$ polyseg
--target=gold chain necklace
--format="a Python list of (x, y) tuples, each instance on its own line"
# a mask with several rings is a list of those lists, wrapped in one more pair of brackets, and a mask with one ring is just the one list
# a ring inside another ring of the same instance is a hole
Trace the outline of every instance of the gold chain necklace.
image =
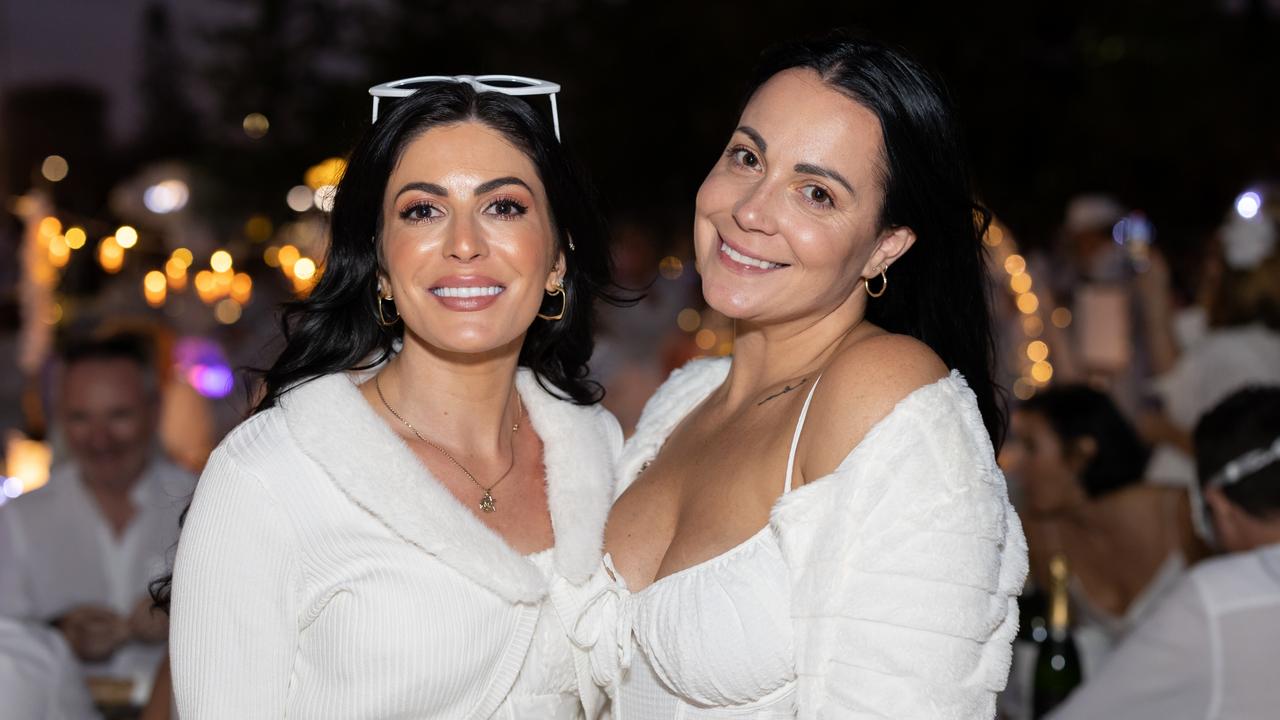
[[(514, 466), (516, 457), (514, 439), (512, 443), (511, 460), (507, 469), (493, 484), (488, 487), (483, 486), (469, 470), (444, 448), (423, 436), (411, 423), (402, 416), (389, 404), (380, 387), (380, 374), (374, 377), (376, 391), (380, 399), (388, 411), (408, 428), (418, 439), (441, 453), (463, 472), (484, 493), (478, 504), (481, 510), (486, 513), (496, 512), (496, 503), (491, 491), (507, 478)], [(523, 413), (518, 390), (515, 394), (517, 409), (516, 419), (512, 426), (513, 435), (519, 430), (521, 417)]]

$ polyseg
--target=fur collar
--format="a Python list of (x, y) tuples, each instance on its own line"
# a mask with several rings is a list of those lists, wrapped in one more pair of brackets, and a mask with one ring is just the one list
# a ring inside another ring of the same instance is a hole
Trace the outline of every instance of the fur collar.
[[(437, 481), (398, 436), (376, 414), (356, 389), (361, 377), (340, 373), (316, 378), (289, 391), (279, 402), (288, 428), (304, 454), (317, 463), (346, 496), (404, 540), (421, 548), (463, 575), (512, 603), (537, 603), (547, 594), (548, 582), (532, 561), (516, 552)], [(617, 428), (602, 408), (578, 406), (543, 390), (530, 370), (520, 368), (515, 381), (532, 427), (543, 441), (548, 501), (555, 537), (554, 561), (558, 572), (576, 585), (587, 580), (600, 561), (604, 525), (611, 500), (613, 461), (618, 441), (609, 434)]]

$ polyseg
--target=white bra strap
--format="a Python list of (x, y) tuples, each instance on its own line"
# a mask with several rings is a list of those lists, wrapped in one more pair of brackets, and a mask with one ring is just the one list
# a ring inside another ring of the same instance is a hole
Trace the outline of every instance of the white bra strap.
[(790, 492), (792, 488), (795, 459), (802, 431), (812, 399), (821, 379), (820, 374), (813, 383), (803, 406), (794, 432), (789, 454), (786, 477), (784, 488), (784, 494)]

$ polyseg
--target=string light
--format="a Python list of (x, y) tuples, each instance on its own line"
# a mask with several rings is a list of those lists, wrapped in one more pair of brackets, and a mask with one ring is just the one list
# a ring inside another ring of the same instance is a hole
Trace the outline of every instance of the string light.
[(136, 230), (130, 226), (126, 225), (118, 228), (115, 234), (116, 241), (122, 248), (129, 249), (134, 247), (138, 240), (138, 234)]
[(65, 236), (66, 245), (72, 250), (77, 250), (83, 248), (87, 241), (87, 235), (84, 229), (73, 226), (66, 231)]
[(336, 157), (330, 157), (309, 168), (304, 175), (306, 186), (312, 190), (318, 190), (324, 186), (336, 186), (345, 172), (347, 165), (344, 159)]
[(280, 248), (277, 255), (280, 266), (287, 274), (292, 277), (294, 264), (300, 259), (301, 254), (297, 247), (287, 244)]
[(230, 288), (230, 297), (241, 305), (247, 304), (251, 299), (253, 283), (251, 277), (245, 273), (236, 273), (232, 280)]
[(228, 325), (233, 324), (239, 320), (242, 314), (242, 310), (240, 304), (232, 298), (224, 298), (217, 303), (214, 310), (215, 318), (218, 322)]
[(659, 264), (659, 272), (662, 277), (669, 280), (674, 280), (679, 278), (683, 273), (684, 268), (683, 263), (679, 258), (672, 256), (663, 257)]
[[(1017, 245), (1010, 233), (997, 222), (992, 222), (983, 240), (997, 258), (1008, 277), (1008, 286), (1021, 317), (1020, 326), (1024, 336), (1027, 340), (1020, 363), (1023, 375), (1015, 380), (1012, 388), (1014, 396), (1020, 400), (1029, 399), (1052, 378), (1053, 369), (1047, 360), (1050, 350), (1048, 343), (1040, 338), (1044, 330), (1044, 321), (1040, 314), (1040, 297), (1032, 291), (1034, 283), (1025, 257), (1017, 252)], [(1056, 312), (1052, 315), (1055, 326), (1064, 327), (1069, 321), (1069, 313), (1066, 313), (1065, 322), (1062, 313)]]
[(153, 307), (159, 307), (163, 305), (166, 298), (168, 283), (168, 279), (165, 273), (154, 270), (147, 273), (143, 280), (144, 290), (144, 296), (149, 305)]
[(226, 272), (231, 269), (233, 262), (232, 256), (226, 250), (218, 250), (211, 255), (210, 266), (215, 272), (222, 273)]
[(48, 252), (50, 263), (55, 267), (62, 268), (70, 261), (71, 249), (66, 241), (65, 236), (61, 235), (55, 235), (48, 240)]
[(245, 233), (248, 238), (255, 242), (261, 242), (267, 240), (271, 235), (273, 231), (273, 226), (269, 218), (263, 215), (254, 215), (247, 220), (245, 226)]
[(43, 160), (41, 167), (41, 172), (43, 177), (47, 180), (55, 183), (65, 179), (69, 172), (69, 164), (62, 156), (56, 155), (50, 155)]
[(62, 230), (62, 223), (56, 217), (48, 216), (41, 220), (37, 227), (38, 234), (46, 238), (59, 234)]
[(697, 330), (701, 324), (701, 318), (699, 312), (691, 308), (685, 308), (680, 311), (677, 316), (677, 324), (680, 329), (686, 332), (693, 332)]
[(242, 122), (242, 128), (246, 135), (252, 139), (260, 139), (265, 136), (268, 132), (270, 125), (268, 118), (264, 115), (260, 113), (255, 112), (246, 115)]
[(113, 274), (119, 272), (123, 265), (125, 251), (118, 243), (114, 236), (107, 236), (98, 244), (98, 258), (100, 266), (107, 272)]
[(316, 271), (316, 266), (313, 260), (304, 257), (296, 261), (293, 266), (293, 272), (294, 276), (303, 281), (311, 280), (314, 276)]
[(1072, 321), (1072, 314), (1070, 310), (1064, 307), (1058, 307), (1051, 314), (1051, 321), (1056, 328), (1064, 329), (1070, 325)]

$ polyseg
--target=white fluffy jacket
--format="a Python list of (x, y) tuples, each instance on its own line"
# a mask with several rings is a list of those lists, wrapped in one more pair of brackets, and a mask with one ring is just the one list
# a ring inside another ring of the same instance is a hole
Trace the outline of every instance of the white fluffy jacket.
[[(510, 718), (545, 717), (546, 698), (508, 696), (529, 649), (541, 606), (550, 602), (566, 627), (577, 614), (581, 589), (599, 564), (603, 529), (611, 497), (611, 479), (622, 440), (616, 421), (603, 408), (578, 406), (546, 393), (528, 370), (520, 370), (516, 381), (532, 427), (543, 441), (549, 507), (556, 538), (554, 563), (558, 576), (550, 583), (529, 559), (516, 552), (441, 485), (363, 399), (348, 375), (327, 375), (289, 391), (277, 407), (258, 414), (234, 430), (213, 455), (199, 484), (179, 545), (174, 574), (171, 641), (172, 672), (178, 709), (183, 718)], [(590, 715), (599, 699), (582, 656), (577, 671)]]
[[(770, 517), (789, 569), (794, 627), (799, 718), (965, 719), (994, 718), (996, 693), (1005, 686), (1018, 619), (1016, 600), (1027, 572), (1027, 546), (973, 395), (961, 375), (954, 373), (914, 392), (878, 423), (829, 476), (814, 480), (779, 499)], [(651, 400), (619, 463), (620, 494), (682, 418), (727, 377), (729, 359), (697, 361), (676, 372)]]

